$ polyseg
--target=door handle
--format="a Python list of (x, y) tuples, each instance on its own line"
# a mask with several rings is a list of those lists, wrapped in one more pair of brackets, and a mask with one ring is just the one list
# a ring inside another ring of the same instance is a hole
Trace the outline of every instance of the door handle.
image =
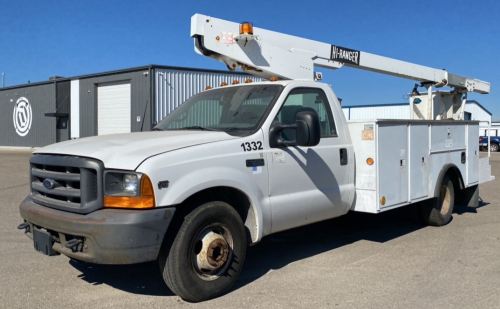
[(341, 148), (340, 150), (339, 148), (340, 158), (340, 165), (347, 165), (348, 163), (348, 156), (347, 149), (345, 148)]

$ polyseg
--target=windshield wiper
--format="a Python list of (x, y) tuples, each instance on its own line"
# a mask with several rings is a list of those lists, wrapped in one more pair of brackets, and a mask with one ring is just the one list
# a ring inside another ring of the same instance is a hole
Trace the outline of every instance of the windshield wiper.
[(151, 130), (153, 131), (163, 131), (165, 130), (157, 127), (156, 127)]
[(218, 130), (213, 128), (200, 126), (188, 126), (186, 127), (178, 128), (178, 130), (194, 130), (211, 131), (220, 131)]
[(231, 132), (240, 130), (242, 128), (231, 127), (227, 127), (229, 128), (223, 128), (222, 130), (226, 132)]

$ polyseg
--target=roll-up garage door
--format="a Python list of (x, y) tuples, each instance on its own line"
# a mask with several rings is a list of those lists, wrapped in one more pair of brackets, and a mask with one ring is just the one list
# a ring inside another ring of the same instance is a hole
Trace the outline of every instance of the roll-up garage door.
[(131, 94), (130, 81), (126, 81), (124, 82), (116, 82), (104, 84), (99, 84), (97, 88), (98, 130), (98, 135), (102, 135), (120, 133), (127, 133), (131, 132)]

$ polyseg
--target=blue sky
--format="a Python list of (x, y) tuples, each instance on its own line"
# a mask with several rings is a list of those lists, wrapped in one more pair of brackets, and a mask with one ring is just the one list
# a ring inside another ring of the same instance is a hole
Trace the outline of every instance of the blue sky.
[[(491, 95), (470, 94), (468, 99), (475, 99), (492, 112), (494, 118), (500, 119), (500, 1), (476, 1), (446, 0), (430, 2), (420, 1), (322, 1), (256, 1), (125, 1), (12, 1), (0, 0), (0, 72), (6, 72), (6, 86), (47, 80), (49, 76), (58, 75), (67, 77), (150, 64), (157, 64), (226, 70), (223, 64), (196, 54), (190, 36), (190, 17), (197, 13), (238, 22), (250, 20), (255, 26), (437, 68), (444, 68), (449, 72), (491, 82)], [(329, 83), (345, 105), (408, 102), (402, 97), (413, 88), (413, 81), (347, 68), (334, 71), (319, 69), (324, 75), (324, 82)]]

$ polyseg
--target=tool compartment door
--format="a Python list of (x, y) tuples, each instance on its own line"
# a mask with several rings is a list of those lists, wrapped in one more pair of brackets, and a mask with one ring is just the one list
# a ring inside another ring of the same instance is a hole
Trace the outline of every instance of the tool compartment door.
[(467, 175), (466, 186), (474, 185), (479, 183), (479, 142), (477, 137), (479, 129), (479, 123), (470, 122), (467, 126), (467, 155), (466, 159), (467, 163)]
[(422, 198), (428, 197), (429, 189), (428, 161), (429, 157), (429, 125), (425, 123), (421, 124), (411, 123), (409, 128), (410, 134), (410, 148), (409, 152), (410, 168), (410, 197), (412, 202)]
[[(378, 130), (378, 172), (379, 201), (381, 209), (408, 203), (408, 123), (394, 124), (389, 124), (379, 123)], [(385, 204), (381, 203), (385, 196)]]

